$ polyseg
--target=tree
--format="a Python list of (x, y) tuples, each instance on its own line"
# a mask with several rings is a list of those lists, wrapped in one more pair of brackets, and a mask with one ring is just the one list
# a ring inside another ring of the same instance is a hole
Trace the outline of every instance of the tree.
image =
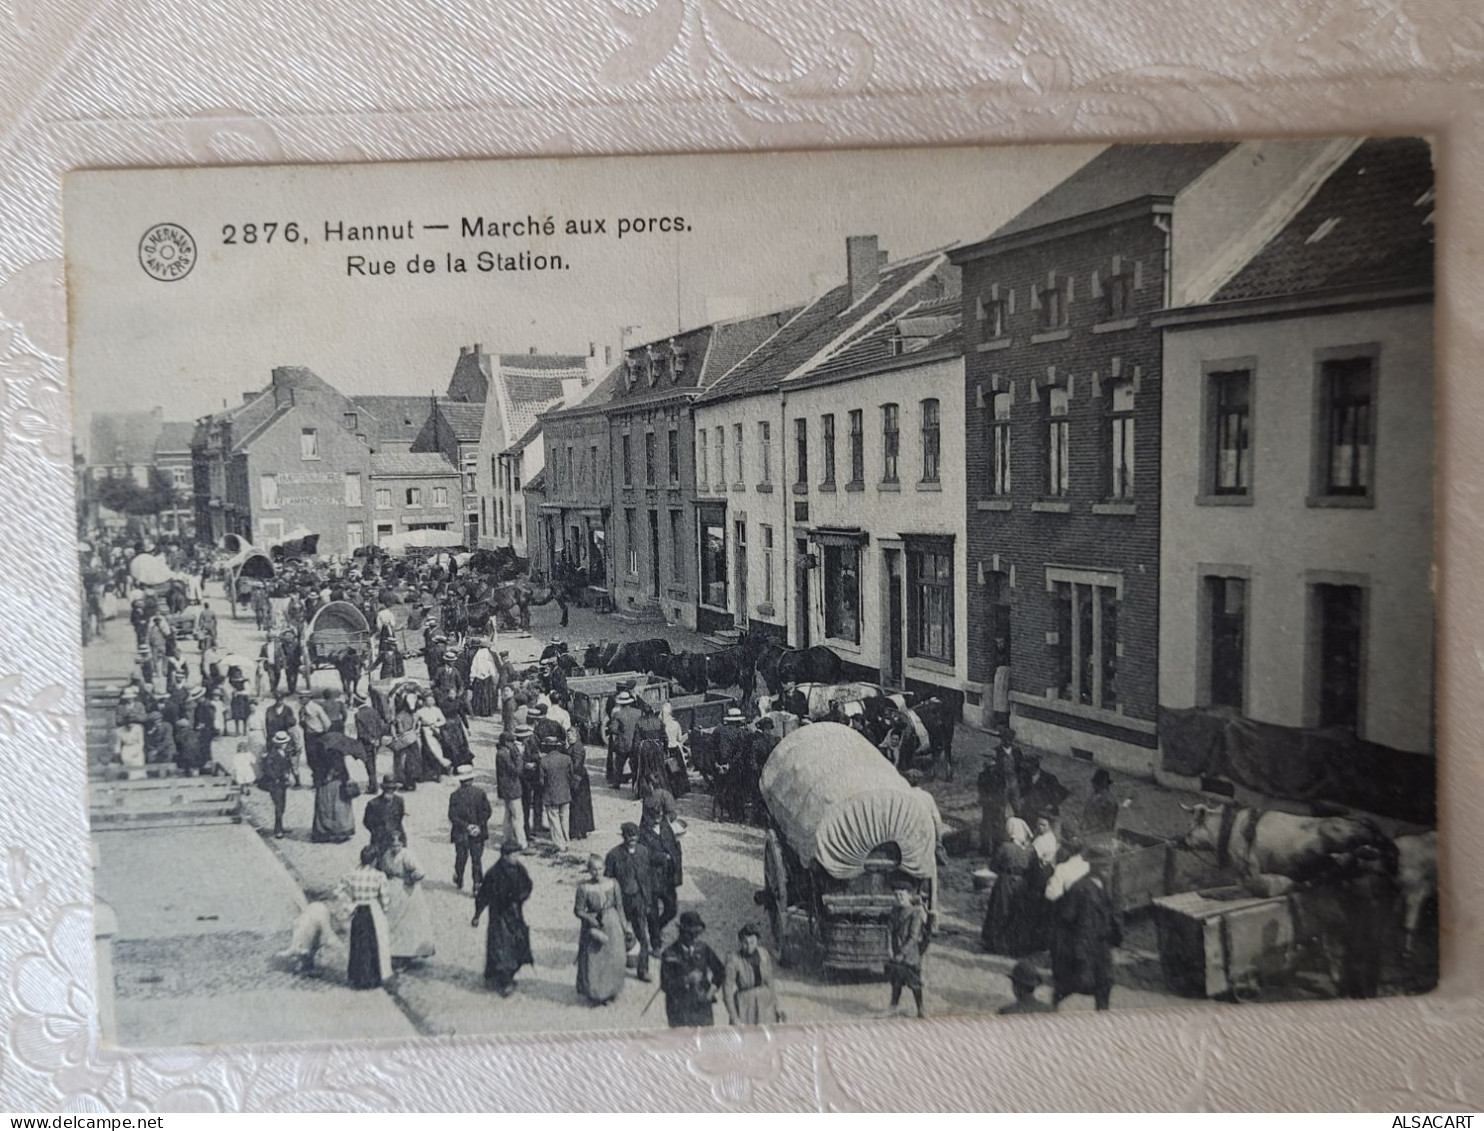
[(97, 482), (96, 497), (101, 506), (127, 516), (138, 518), (153, 517), (158, 532), (158, 515), (181, 505), (181, 496), (170, 477), (156, 467), (150, 474), (148, 486), (140, 486), (132, 475), (102, 479)]

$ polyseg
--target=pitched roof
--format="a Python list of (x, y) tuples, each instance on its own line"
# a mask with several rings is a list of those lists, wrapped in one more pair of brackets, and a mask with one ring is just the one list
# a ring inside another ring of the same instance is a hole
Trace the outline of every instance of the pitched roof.
[(196, 426), (193, 422), (183, 422), (165, 421), (162, 425), (154, 447), (155, 454), (189, 452)]
[(1330, 175), (1290, 222), (1214, 294), (1218, 302), (1351, 288), (1431, 286), (1434, 276), (1433, 171), (1430, 145), (1421, 138), (1382, 138), (1366, 140)]
[(544, 422), (563, 418), (569, 415), (596, 411), (610, 404), (616, 396), (625, 390), (625, 366), (621, 363), (611, 369), (581, 401), (573, 406), (549, 408), (540, 414)]
[(372, 477), (406, 477), (457, 476), (457, 471), (441, 452), (413, 452), (374, 452), (370, 458), (371, 473)]
[(1173, 197), (1237, 146), (1231, 142), (1203, 143), (1119, 144), (1107, 149), (1052, 188), (991, 234), (990, 239), (998, 239), (1148, 197)]
[(412, 443), (428, 420), (431, 410), (431, 399), (427, 396), (356, 395), (352, 398), (356, 408), (372, 419), (363, 423), (361, 430), (375, 442), (383, 444)]
[(523, 494), (541, 493), (545, 493), (545, 467), (539, 470), (524, 483), (523, 490)]
[(877, 329), (919, 303), (958, 292), (957, 270), (949, 267), (942, 251), (923, 254), (882, 266), (876, 286), (857, 301), (852, 303), (848, 284), (839, 284), (815, 299), (711, 386), (702, 400), (707, 402), (769, 391), (806, 368), (813, 371), (865, 334)]
[(504, 353), (499, 355), (499, 365), (502, 370), (536, 372), (562, 370), (585, 371), (586, 359), (585, 355), (571, 355), (528, 353)]
[(153, 462), (156, 444), (163, 427), (161, 409), (137, 412), (95, 413), (91, 419), (89, 457), (94, 466), (103, 466), (118, 464), (143, 465)]
[(811, 379), (835, 373), (854, 372), (894, 358), (949, 347), (963, 348), (960, 330), (961, 315), (956, 298), (951, 306), (937, 299), (910, 306), (899, 312), (894, 308), (888, 308), (872, 320), (864, 330), (841, 349), (800, 375), (798, 379)]
[(506, 422), (506, 435), (521, 435), (531, 427), (540, 413), (560, 403), (563, 397), (561, 377), (540, 377), (506, 373), (502, 370), (500, 378), (506, 390), (508, 410)]
[(481, 404), (440, 399), (438, 406), (440, 414), (451, 430), (457, 442), (477, 442), (481, 436), (484, 416), (484, 408)]
[(515, 454), (524, 450), (542, 431), (542, 423), (538, 420), (516, 441), (504, 450), (500, 455)]

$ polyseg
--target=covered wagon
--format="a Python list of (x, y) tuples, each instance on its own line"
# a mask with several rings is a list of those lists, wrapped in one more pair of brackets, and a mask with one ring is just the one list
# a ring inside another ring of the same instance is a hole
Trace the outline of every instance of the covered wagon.
[(317, 610), (309, 624), (306, 636), (306, 652), (308, 660), (314, 668), (335, 666), (338, 658), (348, 649), (360, 655), (363, 665), (371, 661), (372, 636), (370, 627), (361, 611), (353, 604), (343, 601), (331, 601)]
[(895, 903), (894, 888), (904, 879), (918, 890), (934, 918), (937, 898), (937, 829), (930, 797), (908, 784), (864, 737), (845, 725), (818, 723), (803, 727), (781, 740), (762, 769), (759, 789), (772, 821), (764, 846), (765, 887), (760, 899), (768, 912), (781, 962), (790, 960), (793, 927), (801, 918), (826, 967), (880, 972), (890, 955), (890, 917)]

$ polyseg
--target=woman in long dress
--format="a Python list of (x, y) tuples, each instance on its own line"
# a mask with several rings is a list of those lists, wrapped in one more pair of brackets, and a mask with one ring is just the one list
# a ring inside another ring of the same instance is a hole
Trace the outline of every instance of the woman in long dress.
[(596, 829), (593, 807), (591, 783), (586, 763), (586, 749), (576, 729), (570, 728), (567, 737), (567, 750), (572, 766), (570, 777), (571, 785), (571, 799), (568, 817), (568, 834), (570, 839), (583, 839)]
[(492, 716), (498, 708), (497, 683), (498, 671), (493, 653), (489, 645), (482, 645), (474, 652), (470, 665), (470, 684), (472, 695), (472, 710), (474, 715), (482, 718)]
[(1044, 915), (1040, 907), (1040, 890), (1044, 888), (1042, 866), (1031, 845), (1031, 831), (1024, 820), (1012, 817), (1006, 823), (1007, 838), (996, 848), (991, 866), (996, 875), (981, 934), (981, 940), (986, 950), (992, 953), (1018, 957), (1041, 949)]
[(390, 939), (385, 911), (389, 900), (389, 884), (386, 876), (376, 865), (377, 852), (373, 846), (367, 845), (361, 851), (359, 867), (348, 876), (342, 885), (342, 892), (351, 909), (349, 943), (348, 982), (353, 989), (375, 989), (392, 976)]
[(739, 931), (739, 950), (728, 958), (725, 965), (722, 991), (730, 1025), (772, 1024), (784, 1020), (777, 1001), (772, 958), (759, 944), (760, 928), (748, 922)]
[(445, 756), (451, 767), (455, 769), (466, 764), (472, 764), (473, 758), (468, 737), (468, 705), (462, 698), (445, 694), (440, 698), (439, 707), (446, 720), (439, 733)]
[(666, 736), (665, 779), (672, 795), (677, 798), (685, 796), (689, 792), (690, 784), (684, 754), (685, 733), (680, 723), (674, 717), (672, 706), (668, 700), (662, 704), (660, 713)]
[(381, 859), (381, 866), (390, 881), (387, 920), (390, 937), (390, 954), (394, 964), (409, 962), (431, 957), (435, 952), (427, 906), (422, 887), (425, 875), (417, 858), (407, 846), (404, 835), (398, 834), (394, 844)]
[(576, 988), (591, 1004), (598, 1005), (607, 1004), (616, 998), (622, 989), (626, 973), (625, 929), (621, 898), (616, 880), (603, 876), (604, 866), (602, 857), (592, 854), (587, 859), (588, 878), (578, 885), (573, 914), (581, 921), (577, 965)]
[(422, 748), (422, 769), (420, 780), (424, 782), (440, 781), (443, 774), (449, 772), (450, 768), (446, 762), (440, 733), (447, 722), (446, 715), (436, 706), (432, 693), (423, 695), (415, 717), (421, 730)]
[(314, 816), (311, 831), (311, 839), (316, 842), (329, 843), (342, 843), (351, 839), (356, 830), (350, 787), (352, 778), (344, 754), (335, 749), (327, 749), (321, 744), (315, 763), (310, 766), (315, 782)]

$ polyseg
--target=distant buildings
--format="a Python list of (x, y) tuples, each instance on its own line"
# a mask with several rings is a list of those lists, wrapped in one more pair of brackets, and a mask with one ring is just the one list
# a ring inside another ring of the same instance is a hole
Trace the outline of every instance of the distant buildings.
[[(190, 534), (194, 517), (194, 496), (190, 444), (195, 427), (188, 422), (165, 421), (161, 407), (142, 412), (94, 414), (91, 420), (86, 474), (91, 480), (126, 479), (142, 491), (155, 491), (162, 505), (150, 510), (159, 534)], [(116, 523), (127, 521), (123, 515), (105, 508), (98, 509), (97, 491), (92, 491), (90, 505), (100, 520)]]

